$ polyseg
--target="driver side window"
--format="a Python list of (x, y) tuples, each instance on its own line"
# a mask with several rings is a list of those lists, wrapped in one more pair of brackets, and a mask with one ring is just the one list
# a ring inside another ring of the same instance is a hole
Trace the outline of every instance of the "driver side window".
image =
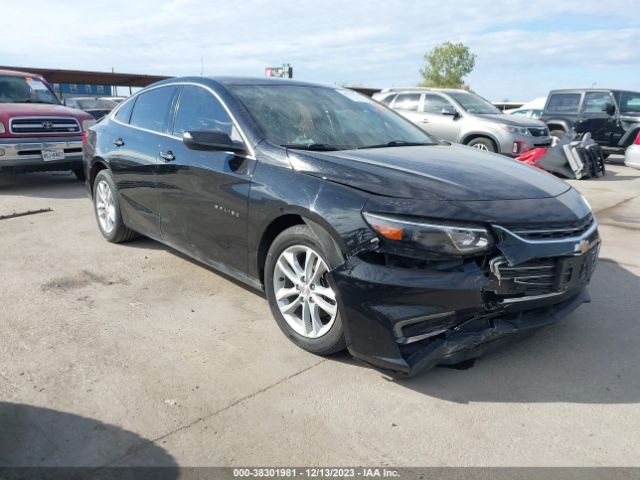
[(180, 137), (187, 131), (209, 131), (218, 130), (227, 134), (234, 140), (242, 140), (232, 120), (220, 102), (208, 91), (203, 88), (188, 85), (183, 87), (180, 96), (178, 108), (174, 122), (173, 135)]
[(444, 98), (438, 95), (434, 94), (425, 94), (423, 110), (424, 113), (441, 114), (443, 109), (445, 109), (448, 111), (453, 111), (454, 109), (453, 105)]

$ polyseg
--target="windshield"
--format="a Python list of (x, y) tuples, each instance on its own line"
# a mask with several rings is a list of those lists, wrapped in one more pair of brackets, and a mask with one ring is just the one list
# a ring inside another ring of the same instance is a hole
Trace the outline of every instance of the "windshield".
[(445, 92), (451, 97), (457, 102), (458, 102), (463, 109), (469, 113), (476, 114), (501, 114), (502, 112), (490, 103), (481, 97), (471, 93), (463, 92)]
[(621, 113), (640, 113), (640, 93), (634, 92), (620, 92), (620, 109)]
[(110, 110), (114, 108), (118, 103), (112, 100), (91, 98), (89, 99), (77, 99), (76, 101), (80, 109), (85, 110)]
[(350, 90), (334, 88), (290, 85), (236, 85), (229, 87), (251, 114), (266, 137), (272, 143), (293, 148), (305, 148), (317, 150), (336, 150), (437, 143), (426, 133), (386, 107)]
[(0, 103), (35, 103), (58, 104), (60, 103), (57, 98), (43, 81), (35, 77), (7, 76), (0, 75)]

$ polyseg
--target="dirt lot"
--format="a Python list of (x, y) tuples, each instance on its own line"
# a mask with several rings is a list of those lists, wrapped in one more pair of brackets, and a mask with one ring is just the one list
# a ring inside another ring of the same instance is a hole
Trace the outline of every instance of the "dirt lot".
[(526, 341), (486, 357), (466, 371), (438, 368), (410, 380), (396, 381), (343, 355), (324, 360), (298, 349), (279, 332), (262, 297), (152, 241), (144, 239), (124, 245), (110, 245), (100, 237), (84, 187), (69, 174), (36, 174), (19, 177), (0, 176), (0, 216), (41, 209), (52, 211), (0, 220), (0, 462), (5, 465), (346, 465), (637, 466), (640, 451), (640, 172), (617, 164), (603, 180), (573, 182), (590, 201), (601, 224), (602, 257), (590, 289), (593, 299), (564, 321)]

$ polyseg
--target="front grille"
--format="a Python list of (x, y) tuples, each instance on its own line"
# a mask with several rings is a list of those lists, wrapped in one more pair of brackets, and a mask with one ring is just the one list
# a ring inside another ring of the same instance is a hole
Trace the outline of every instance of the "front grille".
[(49, 134), (72, 133), (79, 133), (81, 129), (79, 123), (75, 118), (45, 117), (31, 118), (33, 117), (19, 117), (10, 119), (10, 132), (13, 134)]
[(546, 294), (555, 292), (557, 284), (566, 284), (571, 278), (572, 272), (568, 271), (560, 272), (563, 278), (557, 279), (558, 274), (558, 258), (540, 258), (513, 266), (510, 266), (504, 257), (498, 257), (491, 261), (491, 270), (494, 275), (493, 284), (488, 288), (499, 295), (533, 296)]
[(489, 263), (488, 285), (484, 289), (496, 295), (495, 299), (501, 301), (511, 299), (526, 299), (526, 297), (554, 294), (558, 294), (579, 289), (588, 283), (596, 266), (599, 248), (595, 246), (582, 255), (558, 257), (542, 257), (512, 266), (504, 256), (495, 257)]
[(528, 127), (528, 131), (532, 136), (537, 137), (548, 136), (549, 132), (547, 128), (545, 127)]
[(590, 229), (594, 223), (594, 218), (591, 214), (583, 219), (572, 224), (554, 225), (545, 225), (527, 226), (519, 225), (503, 226), (509, 231), (527, 240), (539, 240), (562, 239), (580, 236)]

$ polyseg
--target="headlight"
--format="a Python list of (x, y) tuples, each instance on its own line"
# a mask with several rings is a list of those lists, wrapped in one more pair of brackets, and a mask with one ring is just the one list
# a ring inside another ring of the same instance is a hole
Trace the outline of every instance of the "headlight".
[(467, 255), (485, 251), (492, 243), (492, 238), (490, 234), (484, 227), (460, 226), (451, 224), (414, 221), (401, 218), (369, 213), (363, 213), (365, 220), (376, 232), (391, 243), (399, 246), (439, 253), (458, 255)]
[(96, 121), (93, 119), (82, 120), (82, 129), (83, 131), (87, 131), (91, 126), (95, 125)]
[(512, 133), (523, 135), (531, 135), (527, 127), (525, 127), (513, 126), (504, 124), (500, 124), (501, 127), (506, 130)]

